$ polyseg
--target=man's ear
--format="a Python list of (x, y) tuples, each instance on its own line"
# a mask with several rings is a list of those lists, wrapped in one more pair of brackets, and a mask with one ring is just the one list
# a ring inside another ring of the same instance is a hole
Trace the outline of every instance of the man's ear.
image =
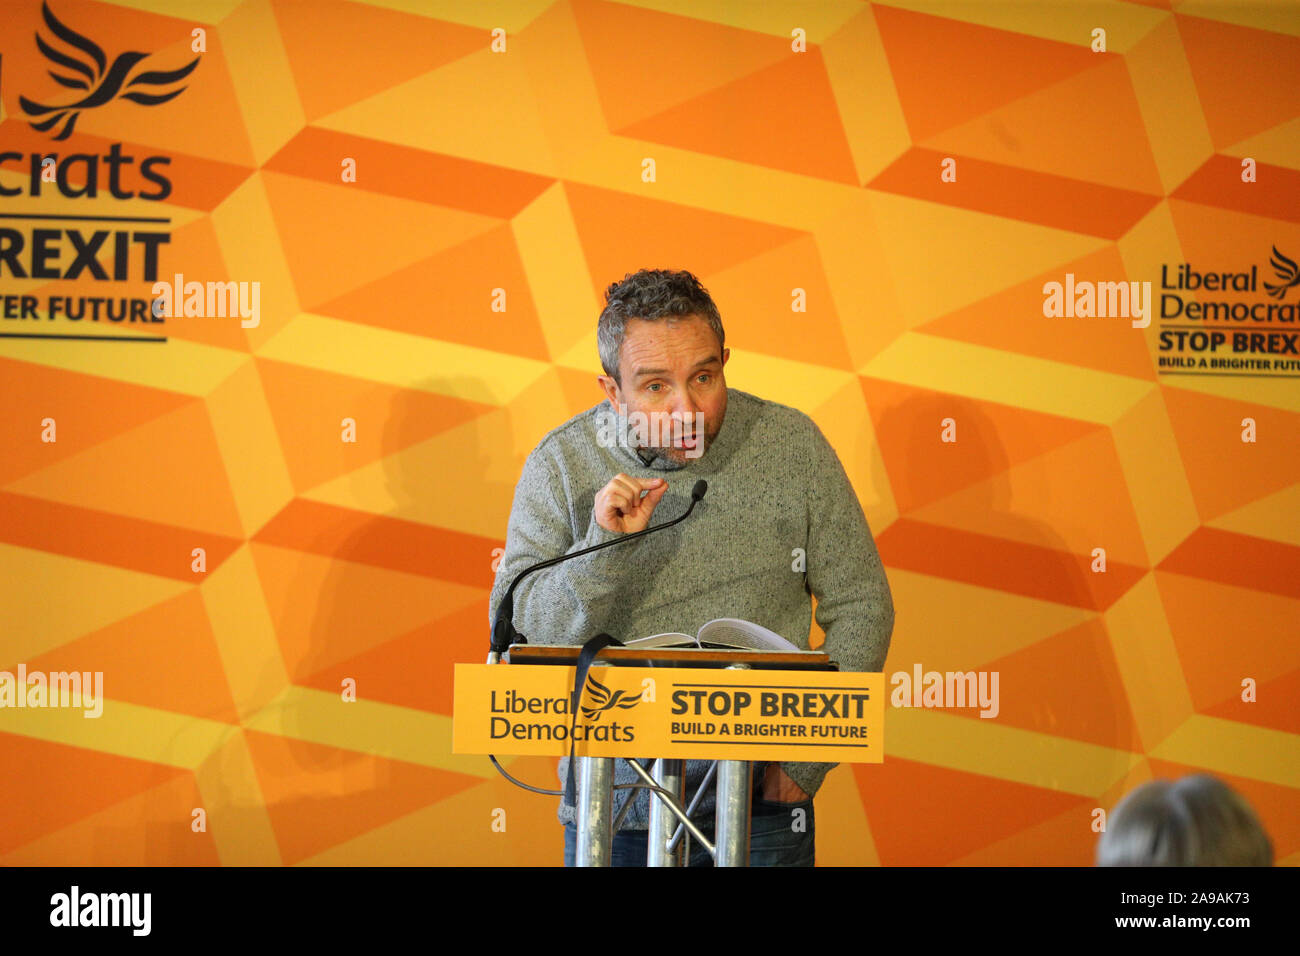
[(605, 375), (601, 375), (597, 377), (599, 383), (610, 402), (616, 409), (621, 402), (621, 396), (618, 384), (612, 376)]
[(721, 360), (724, 367), (729, 357), (730, 348), (724, 348), (722, 352)]

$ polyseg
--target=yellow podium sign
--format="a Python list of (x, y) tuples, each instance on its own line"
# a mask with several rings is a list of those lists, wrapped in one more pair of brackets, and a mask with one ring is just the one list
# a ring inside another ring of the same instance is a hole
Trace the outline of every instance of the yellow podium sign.
[(454, 671), (453, 753), (560, 756), (569, 754), (571, 725), (574, 751), (579, 756), (640, 757), (863, 763), (883, 762), (884, 675), (880, 673), (679, 668), (592, 665), (589, 671), (576, 718), (569, 712), (575, 667), (549, 665), (457, 664)]

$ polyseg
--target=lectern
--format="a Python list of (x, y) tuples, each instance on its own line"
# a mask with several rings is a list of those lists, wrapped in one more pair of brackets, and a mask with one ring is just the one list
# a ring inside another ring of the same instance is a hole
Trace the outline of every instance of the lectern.
[[(683, 831), (707, 848), (718, 867), (747, 866), (749, 859), (752, 759), (716, 759), (722, 751), (734, 753), (738, 745), (762, 745), (763, 739), (751, 741), (711, 739), (704, 727), (715, 728), (717, 721), (700, 721), (689, 731), (675, 729), (670, 742), (677, 753), (699, 749), (695, 759), (715, 759), (716, 783), (715, 842), (710, 842), (688, 815), (694, 807), (684, 807), (684, 756), (658, 757), (649, 772), (634, 758), (628, 761), (652, 793), (648, 835), (647, 866), (681, 866)], [(796, 672), (838, 671), (825, 653), (816, 651), (756, 651), (709, 647), (643, 649), (617, 646), (603, 648), (598, 657), (600, 665), (644, 668), (699, 669), (699, 682), (673, 684), (675, 701), (680, 693), (684, 714), (693, 713), (687, 702), (695, 702), (695, 714), (714, 717), (737, 716), (759, 697), (735, 679), (734, 671), (764, 672), (756, 686), (769, 688), (773, 671)], [(576, 768), (577, 866), (609, 866), (616, 822), (612, 817), (614, 764), (617, 758), (609, 756), (578, 756)], [(503, 659), (507, 665), (575, 665), (580, 647), (513, 644)], [(799, 707), (802, 697), (792, 689), (800, 685), (778, 685), (788, 697), (771, 690), (773, 710)], [(730, 670), (726, 684), (710, 681), (708, 671)], [(709, 784), (705, 778), (696, 801)]]

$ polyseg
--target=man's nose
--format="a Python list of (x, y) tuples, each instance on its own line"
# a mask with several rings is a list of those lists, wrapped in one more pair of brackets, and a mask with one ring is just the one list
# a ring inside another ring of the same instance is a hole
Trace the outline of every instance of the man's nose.
[(694, 425), (696, 413), (700, 410), (698, 405), (689, 394), (679, 392), (675, 398), (670, 411), (676, 420), (683, 424), (687, 430)]

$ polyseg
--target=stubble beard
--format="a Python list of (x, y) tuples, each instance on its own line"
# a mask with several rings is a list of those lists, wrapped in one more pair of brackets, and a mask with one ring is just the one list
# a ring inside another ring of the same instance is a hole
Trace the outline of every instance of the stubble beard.
[(704, 431), (702, 445), (697, 455), (693, 448), (688, 456), (686, 449), (668, 446), (642, 446), (638, 447), (638, 453), (644, 460), (648, 458), (647, 464), (665, 462), (676, 466), (680, 466), (702, 459), (706, 455), (720, 432), (721, 424), (711, 428), (707, 426)]

